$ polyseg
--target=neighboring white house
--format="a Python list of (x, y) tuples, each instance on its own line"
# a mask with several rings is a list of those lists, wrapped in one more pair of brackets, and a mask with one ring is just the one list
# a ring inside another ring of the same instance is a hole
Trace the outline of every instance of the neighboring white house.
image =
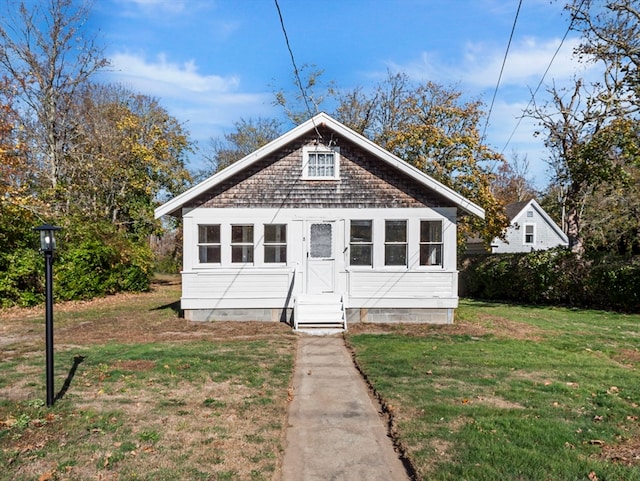
[(456, 256), (456, 217), (459, 212), (484, 218), (483, 209), (329, 116), (321, 113), (156, 209), (156, 218), (166, 215), (183, 217), (184, 243), (181, 304), (186, 320), (261, 320), (290, 322), (296, 327), (333, 320), (346, 327), (346, 322), (419, 322), (450, 323), (458, 303)]
[(546, 211), (534, 200), (509, 204), (505, 209), (510, 224), (506, 232), (505, 240), (495, 238), (491, 245), (491, 253), (507, 253), (530, 252), (536, 250), (545, 250), (559, 246), (568, 246), (568, 238), (562, 230), (549, 216)]

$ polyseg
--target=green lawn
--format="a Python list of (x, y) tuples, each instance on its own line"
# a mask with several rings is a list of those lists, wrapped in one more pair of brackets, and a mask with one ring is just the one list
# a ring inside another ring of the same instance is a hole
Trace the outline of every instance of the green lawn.
[[(0, 310), (0, 480), (265, 480), (279, 479), (296, 337), (287, 326), (277, 323), (190, 323), (179, 317), (176, 303), (180, 293), (177, 279), (160, 279), (150, 293), (117, 296), (85, 303), (56, 305), (56, 392), (60, 391), (75, 362), (76, 369), (64, 396), (51, 409), (44, 407), (44, 338), (42, 309)], [(359, 365), (393, 417), (398, 439), (421, 480), (640, 481), (640, 317), (600, 312), (463, 302), (454, 326), (353, 326), (346, 337)]]
[(590, 480), (627, 481), (640, 480), (640, 351), (640, 317), (600, 312), (463, 302), (457, 313), (457, 325), (416, 329), (409, 326), (388, 328), (384, 332), (352, 333), (348, 337), (358, 363), (377, 392), (389, 406), (398, 430), (399, 441), (406, 450), (420, 480)]

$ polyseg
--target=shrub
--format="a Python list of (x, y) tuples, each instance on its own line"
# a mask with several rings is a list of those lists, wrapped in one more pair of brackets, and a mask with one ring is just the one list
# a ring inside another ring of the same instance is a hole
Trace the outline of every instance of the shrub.
[[(147, 242), (138, 244), (109, 224), (88, 224), (78, 222), (60, 232), (58, 246), (55, 256), (54, 275), (54, 293), (56, 300), (87, 299), (123, 291), (132, 291), (136, 292), (148, 290), (153, 270), (153, 257)], [(31, 227), (25, 227), (20, 235), (15, 232), (11, 243), (5, 242), (0, 250), (0, 307), (36, 305), (44, 300), (44, 257), (38, 250), (37, 236), (33, 232)]]
[(569, 251), (563, 247), (549, 250), (518, 254), (502, 254), (475, 256), (463, 259), (460, 281), (462, 295), (489, 300), (498, 300), (530, 304), (563, 305), (635, 312), (640, 312), (640, 262), (624, 259), (609, 258), (596, 260), (579, 260)]
[(88, 239), (75, 246), (68, 248), (61, 256), (60, 264), (56, 272), (58, 298), (66, 300), (77, 299), (87, 299), (123, 291), (148, 291), (151, 275), (152, 261), (149, 249), (126, 241), (126, 239), (117, 239), (111, 244), (106, 244), (94, 239)]
[(0, 278), (0, 307), (8, 307), (12, 305), (18, 305), (24, 307), (35, 305), (44, 300), (44, 288), (40, 280), (40, 274), (44, 269), (43, 257), (37, 250), (28, 248), (20, 248), (0, 255)]

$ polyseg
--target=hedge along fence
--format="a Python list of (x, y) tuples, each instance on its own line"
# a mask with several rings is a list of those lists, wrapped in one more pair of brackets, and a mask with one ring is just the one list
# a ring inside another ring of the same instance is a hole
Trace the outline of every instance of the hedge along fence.
[(550, 250), (519, 254), (501, 254), (470, 256), (463, 258), (460, 277), (460, 292), (462, 296), (488, 300), (497, 300), (530, 304), (561, 305), (613, 310), (627, 312), (640, 312), (640, 259), (624, 259), (607, 257), (597, 260), (579, 260), (569, 251), (563, 247)]

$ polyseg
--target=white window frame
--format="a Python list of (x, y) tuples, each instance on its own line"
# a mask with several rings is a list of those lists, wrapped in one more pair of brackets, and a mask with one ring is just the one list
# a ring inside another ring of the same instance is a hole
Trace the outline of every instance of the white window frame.
[[(315, 145), (308, 145), (303, 147), (302, 152), (302, 178), (310, 180), (338, 180), (340, 177), (340, 149), (336, 146), (329, 147), (322, 144)], [(310, 154), (331, 154), (333, 157), (333, 176), (321, 175), (310, 175), (309, 170)]]
[[(204, 224), (197, 224), (197, 239), (198, 259), (198, 263), (202, 265), (220, 265), (222, 261), (222, 228), (221, 224), (208, 223)], [(218, 262), (208, 262), (202, 261), (200, 253), (200, 249), (203, 247), (218, 247), (218, 254), (219, 258)], [(218, 242), (201, 242), (200, 238), (201, 228), (205, 228), (208, 227), (218, 227)]]
[[(523, 235), (523, 244), (526, 245), (533, 245), (535, 244), (536, 234), (536, 225), (532, 223), (526, 223), (524, 224)], [(527, 242), (527, 227), (531, 227), (532, 231), (531, 236), (532, 236), (532, 240), (531, 242)]]
[[(384, 226), (383, 236), (384, 242), (384, 255), (383, 262), (385, 268), (408, 268), (409, 264), (409, 242), (410, 238), (409, 233), (409, 223), (408, 219), (384, 219)], [(389, 241), (386, 236), (387, 224), (390, 222), (397, 222), (395, 223), (403, 222), (405, 226), (405, 240), (401, 242), (399, 241)], [(404, 246), (405, 252), (404, 256), (405, 260), (404, 264), (388, 264), (387, 253), (387, 247), (393, 247), (395, 246)]]
[[(288, 231), (288, 225), (285, 223), (276, 223), (272, 224), (263, 224), (263, 265), (287, 265), (288, 247), (287, 243)], [(276, 241), (267, 240), (267, 229), (271, 226), (275, 226), (279, 227), (284, 226), (284, 239), (274, 240)], [(284, 260), (275, 261), (273, 262), (267, 261), (267, 248), (271, 248), (269, 247), (279, 249), (284, 247)]]
[[(374, 264), (375, 251), (374, 246), (374, 223), (373, 219), (350, 219), (349, 222), (348, 237), (347, 239), (349, 247), (349, 253), (348, 264), (349, 268), (358, 268), (369, 269), (373, 268)], [(352, 239), (351, 230), (353, 222), (369, 222), (371, 230), (371, 237), (370, 241), (355, 241)], [(351, 264), (351, 258), (352, 250), (354, 246), (362, 246), (364, 247), (369, 246), (370, 252), (370, 264)]]
[[(245, 223), (239, 224), (231, 224), (230, 235), (230, 241), (229, 246), (231, 254), (230, 259), (232, 265), (251, 265), (255, 263), (255, 227), (253, 224)], [(252, 235), (251, 238), (251, 242), (247, 242), (243, 241), (239, 242), (233, 242), (233, 233), (234, 227), (250, 227)], [(251, 260), (244, 260), (244, 254), (242, 261), (233, 261), (233, 254), (234, 248), (241, 248), (243, 249), (250, 248), (250, 252)]]
[[(442, 268), (444, 265), (445, 245), (444, 240), (444, 226), (441, 219), (420, 219), (418, 226), (419, 226), (419, 239), (418, 237), (419, 245), (418, 260), (420, 267), (433, 268)], [(440, 242), (432, 241), (423, 241), (421, 237), (422, 229), (422, 222), (437, 223), (440, 225)], [(422, 264), (422, 250), (423, 246), (432, 246), (439, 247), (440, 249), (439, 263), (428, 264), (428, 263)]]

